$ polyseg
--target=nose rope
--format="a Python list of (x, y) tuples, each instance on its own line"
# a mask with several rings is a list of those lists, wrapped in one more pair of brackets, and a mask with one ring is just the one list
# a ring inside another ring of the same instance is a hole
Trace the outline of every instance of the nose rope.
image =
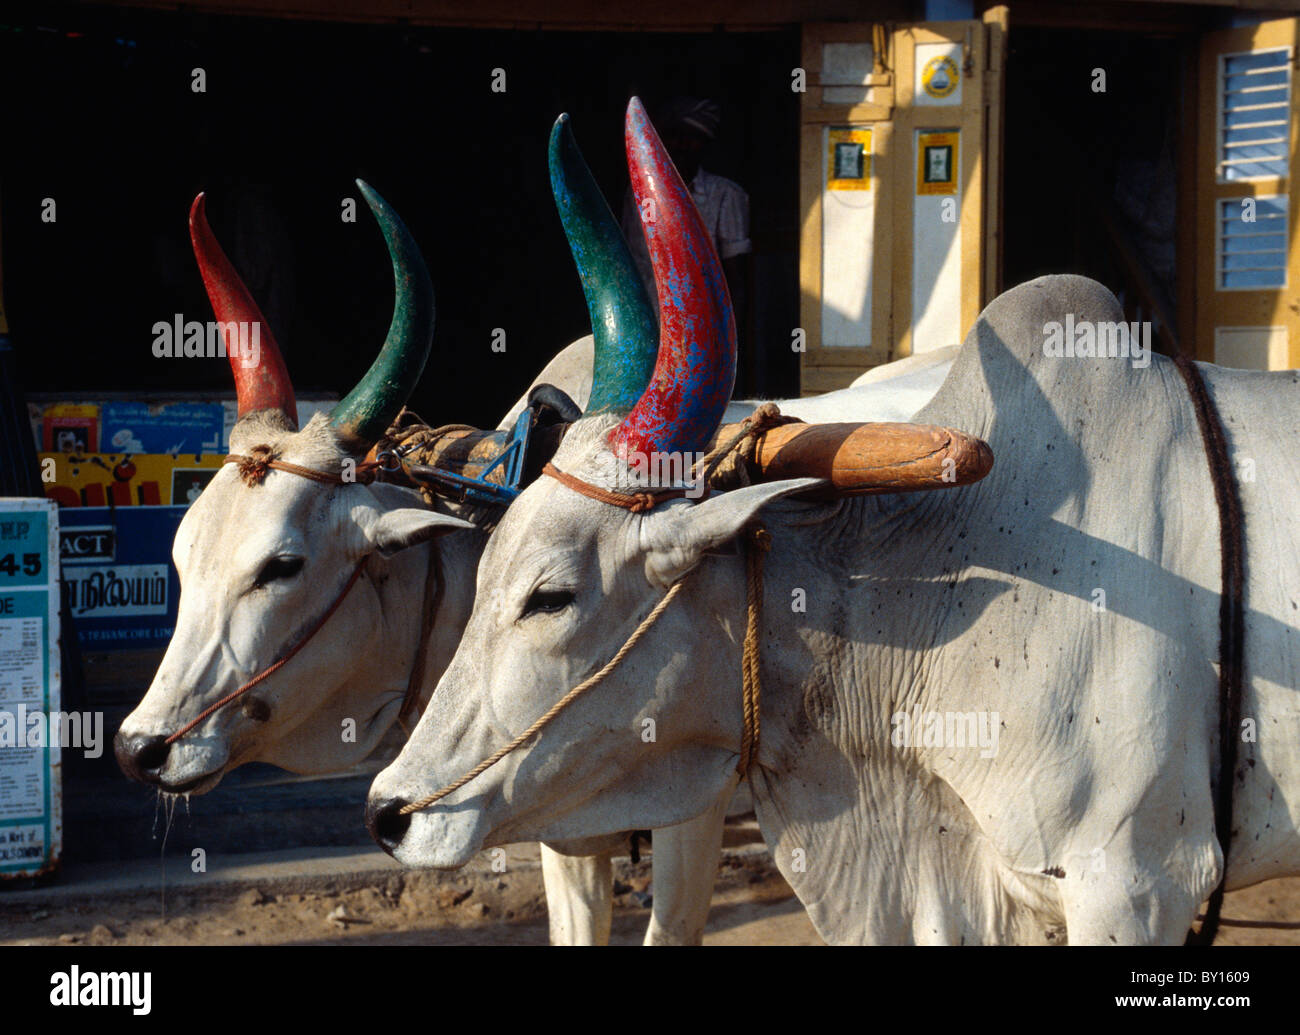
[(665, 595), (640, 624), (623, 646), (605, 666), (592, 676), (575, 687), (523, 732), (454, 782), (416, 802), (403, 806), (398, 814), (406, 815), (425, 808), (459, 789), (518, 748), (547, 725), (577, 698), (601, 682), (617, 667), (655, 623), (679, 593), (688, 576), (674, 583)]
[[(746, 537), (746, 628), (742, 652), (743, 733), (737, 770), (743, 780), (756, 757), (760, 732), (761, 681), (760, 676), (760, 631), (763, 559), (771, 547), (771, 535), (762, 526), (751, 526)], [(454, 782), (417, 801), (399, 808), (399, 816), (421, 811), (462, 787), (517, 749), (552, 722), (572, 702), (608, 677), (657, 621), (678, 594), (693, 570), (675, 582), (606, 666), (568, 692), (527, 729)], [(680, 490), (664, 490), (659, 493), (615, 494), (564, 472), (547, 463), (542, 472), (578, 493), (638, 514), (666, 500), (684, 495)], [(705, 480), (727, 454), (738, 448), (744, 440), (768, 428), (773, 417), (780, 418), (779, 411), (769, 403), (734, 438), (704, 460)]]
[(234, 691), (202, 711), (197, 717), (166, 739), (165, 744), (170, 745), (184, 736), (217, 711), (234, 701), (278, 670), (290, 660), (315, 636), (341, 604), (359, 578), (370, 556), (366, 554), (357, 565), (342, 590), (331, 605), (306, 634), (285, 655)]

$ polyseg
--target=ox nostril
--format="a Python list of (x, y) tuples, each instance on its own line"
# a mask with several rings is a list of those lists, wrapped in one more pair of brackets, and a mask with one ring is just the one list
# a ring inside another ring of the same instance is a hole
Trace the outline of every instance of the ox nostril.
[(157, 783), (157, 771), (165, 765), (170, 751), (170, 746), (163, 735), (126, 735), (120, 729), (114, 739), (114, 752), (120, 768), (128, 778), (147, 783)]
[(142, 770), (151, 771), (158, 770), (164, 766), (169, 756), (170, 747), (165, 736), (157, 735), (138, 739), (135, 749), (135, 757), (138, 765)]
[(399, 812), (408, 803), (400, 797), (381, 802), (371, 801), (367, 806), (365, 819), (367, 827), (372, 837), (383, 849), (391, 854), (398, 847), (410, 826), (411, 815)]

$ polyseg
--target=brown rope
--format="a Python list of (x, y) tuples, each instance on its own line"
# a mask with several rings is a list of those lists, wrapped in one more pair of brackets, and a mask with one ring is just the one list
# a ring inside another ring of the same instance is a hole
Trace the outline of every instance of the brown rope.
[(775, 427), (793, 423), (804, 423), (800, 419), (781, 414), (776, 402), (766, 402), (759, 405), (751, 415), (742, 421), (740, 430), (729, 440), (704, 457), (697, 467), (703, 469), (701, 476), (707, 489), (742, 487), (750, 484), (750, 469), (756, 467), (756, 455), (762, 434)]
[(760, 625), (763, 596), (762, 576), (764, 555), (771, 549), (772, 536), (764, 527), (751, 528), (748, 537), (746, 555), (747, 587), (746, 626), (742, 655), (743, 731), (737, 771), (744, 779), (756, 756), (760, 734)]
[(550, 476), (575, 492), (601, 502), (637, 513), (648, 511), (667, 500), (677, 498), (685, 498), (691, 490), (686, 488), (663, 490), (656, 493), (641, 492), (629, 494), (614, 492), (586, 482), (557, 468), (548, 461), (543, 468), (543, 474)]
[[(319, 470), (281, 460), (278, 453), (265, 444), (253, 447), (249, 454), (227, 454), (223, 461), (237, 464), (241, 477), (248, 486), (260, 484), (270, 470), (282, 470), (323, 484), (342, 485), (355, 483), (369, 484), (381, 477), (400, 476), (424, 494), (425, 487), (404, 476), (400, 470), (386, 470), (378, 459), (364, 459), (357, 463), (351, 477), (338, 473)], [(430, 456), (441, 439), (452, 433), (477, 431), (473, 426), (462, 424), (449, 424), (434, 428), (425, 425), (410, 411), (403, 409), (374, 449), (373, 453), (401, 451), (399, 463), (422, 462)], [(433, 502), (427, 494), (425, 502)]]
[(479, 431), (476, 427), (466, 424), (448, 424), (436, 427), (429, 426), (410, 410), (403, 409), (380, 441), (380, 448), (393, 449), (402, 448), (405, 456), (414, 456), (420, 463), (444, 437), (455, 432), (471, 433)]
[(365, 555), (357, 565), (343, 588), (330, 606), (306, 634), (282, 657), (231, 693), (202, 711), (197, 717), (166, 739), (165, 744), (170, 745), (188, 733), (217, 711), (237, 699), (278, 670), (297, 654), (325, 624), (341, 604), (361, 575), (369, 556)]
[(1220, 616), (1219, 733), (1220, 750), (1219, 777), (1215, 798), (1215, 826), (1223, 858), (1223, 875), (1210, 896), (1200, 930), (1188, 934), (1187, 944), (1211, 945), (1220, 924), (1232, 833), (1233, 807), (1233, 788), (1236, 777), (1238, 734), (1244, 667), (1244, 524), (1238, 486), (1231, 463), (1225, 431), (1198, 367), (1181, 352), (1173, 358), (1191, 397), (1207, 458), (1220, 521), (1221, 579)]
[[(696, 483), (703, 482), (704, 490), (699, 499), (707, 498), (711, 479), (721, 463), (747, 440), (757, 441), (757, 437), (772, 427), (799, 422), (797, 418), (783, 416), (775, 403), (767, 402), (757, 407), (753, 413), (741, 422), (741, 429), (728, 440), (703, 457), (694, 467)], [(636, 513), (648, 511), (668, 500), (689, 497), (693, 490), (689, 488), (666, 489), (653, 492), (619, 493), (592, 484), (559, 469), (548, 461), (542, 472), (582, 495)]]
[(436, 487), (411, 476), (406, 469), (407, 464), (427, 464), (436, 459), (437, 448), (443, 438), (451, 434), (476, 432), (480, 430), (468, 424), (448, 424), (436, 427), (428, 427), (411, 411), (403, 409), (375, 448), (377, 452), (390, 452), (397, 456), (402, 467), (400, 471), (381, 471), (380, 476), (385, 480), (399, 481), (419, 491), (426, 504), (433, 506), (439, 495)]
[(363, 460), (355, 465), (355, 477), (346, 478), (341, 474), (313, 469), (278, 459), (278, 454), (265, 445), (254, 446), (251, 455), (229, 454), (224, 457), (223, 463), (234, 463), (238, 465), (239, 473), (245, 484), (252, 486), (260, 483), (271, 469), (284, 471), (324, 484), (340, 485), (356, 483), (368, 484), (374, 481), (379, 467), (378, 461)]

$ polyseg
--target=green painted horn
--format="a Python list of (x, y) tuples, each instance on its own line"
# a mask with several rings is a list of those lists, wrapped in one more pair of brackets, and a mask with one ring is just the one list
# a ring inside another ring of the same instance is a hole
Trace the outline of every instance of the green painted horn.
[(655, 314), (621, 232), (574, 139), (567, 114), (560, 115), (552, 129), (549, 145), (549, 166), (554, 199), (580, 276), (589, 311), (594, 339), (593, 385), (585, 413), (629, 410), (637, 403), (652, 375), (656, 361), (659, 335)]
[(346, 446), (361, 455), (382, 436), (410, 396), (423, 371), (430, 352), (434, 319), (433, 289), (427, 268), (416, 243), (402, 221), (377, 192), (363, 181), (355, 181), (374, 215), (387, 243), (393, 267), (396, 295), (393, 315), (385, 343), (371, 367), (354, 388), (332, 411), (331, 422)]

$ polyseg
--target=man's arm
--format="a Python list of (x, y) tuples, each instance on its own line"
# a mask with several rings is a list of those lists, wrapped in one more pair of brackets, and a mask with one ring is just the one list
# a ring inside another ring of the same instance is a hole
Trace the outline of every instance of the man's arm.
[(747, 343), (749, 336), (749, 307), (752, 246), (749, 235), (749, 201), (747, 193), (737, 185), (730, 182), (721, 203), (717, 231), (720, 257), (734, 306), (738, 337), (742, 344)]

